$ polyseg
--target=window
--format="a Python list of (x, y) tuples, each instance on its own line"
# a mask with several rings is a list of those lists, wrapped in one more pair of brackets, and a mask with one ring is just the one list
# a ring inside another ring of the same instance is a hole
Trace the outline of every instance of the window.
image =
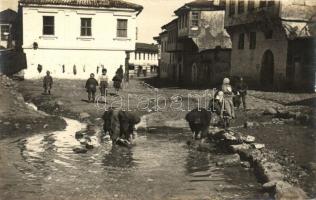
[(254, 8), (255, 4), (254, 5), (255, 1), (253, 0), (248, 0), (248, 11), (251, 12), (253, 11), (255, 7)]
[(231, 16), (235, 14), (235, 0), (230, 0), (229, 11), (229, 16)]
[(244, 49), (244, 38), (245, 34), (244, 33), (240, 33), (242, 34), (239, 34), (238, 49)]
[(145, 53), (143, 53), (143, 60), (145, 60)]
[(240, 13), (244, 13), (244, 0), (238, 0), (238, 11), (239, 15)]
[(267, 4), (265, 3), (267, 3), (266, 0), (260, 0), (259, 7), (262, 8), (266, 7)]
[(43, 16), (43, 35), (54, 35), (54, 16)]
[(117, 37), (127, 37), (127, 24), (128, 20), (126, 19), (117, 19)]
[(149, 59), (150, 55), (148, 52), (147, 57), (147, 59), (150, 60), (150, 57)]
[(184, 27), (187, 27), (188, 26), (187, 13), (185, 13), (184, 16)]
[(8, 34), (10, 30), (9, 25), (1, 25), (1, 41), (6, 41), (7, 39), (7, 34)]
[(249, 35), (249, 48), (251, 49), (255, 49), (256, 47), (256, 32), (250, 32)]
[(268, 6), (270, 7), (275, 5), (275, 1), (273, 0), (268, 0)]
[(137, 52), (135, 52), (135, 60), (137, 60)]
[(137, 54), (139, 55), (139, 60), (141, 60), (141, 53)]
[(190, 17), (192, 17), (191, 22), (191, 26), (194, 27), (199, 25), (199, 12), (192, 12), (192, 16)]
[(91, 26), (91, 18), (81, 18), (81, 36), (90, 36), (92, 35)]

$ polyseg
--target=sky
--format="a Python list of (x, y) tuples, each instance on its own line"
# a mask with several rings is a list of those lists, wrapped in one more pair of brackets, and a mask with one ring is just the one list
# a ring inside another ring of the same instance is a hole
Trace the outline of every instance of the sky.
[[(154, 43), (153, 37), (158, 35), (160, 33), (162, 25), (166, 24), (174, 18), (174, 14), (173, 11), (180, 7), (187, 2), (193, 1), (191, 0), (127, 0), (127, 1), (142, 5), (144, 9), (137, 19), (138, 29), (138, 42)], [(0, 0), (0, 11), (10, 8), (17, 11), (17, 5), (18, 0)]]

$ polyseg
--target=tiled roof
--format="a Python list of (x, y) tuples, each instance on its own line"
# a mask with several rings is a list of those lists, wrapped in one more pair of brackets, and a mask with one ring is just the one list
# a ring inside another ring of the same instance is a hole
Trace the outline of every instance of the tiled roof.
[(94, 7), (98, 7), (117, 8), (125, 8), (134, 9), (140, 12), (143, 8), (143, 6), (137, 4), (131, 3), (121, 0), (20, 0), (19, 2), (23, 4), (29, 4), (48, 5), (57, 5), (76, 6)]
[(140, 51), (151, 52), (158, 52), (158, 46), (154, 44), (140, 43), (136, 43), (136, 51)]
[(185, 4), (181, 7), (177, 9), (177, 10), (173, 12), (178, 15), (179, 14), (184, 11), (191, 10), (191, 9), (208, 10), (225, 10), (224, 6), (217, 5), (211, 0), (196, 0)]

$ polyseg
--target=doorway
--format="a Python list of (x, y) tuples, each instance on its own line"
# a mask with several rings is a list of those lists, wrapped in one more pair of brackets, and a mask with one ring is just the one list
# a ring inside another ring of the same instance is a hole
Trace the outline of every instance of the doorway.
[(274, 82), (274, 57), (272, 52), (270, 51), (272, 50), (268, 50), (263, 54), (262, 61), (260, 75), (260, 80), (261, 86), (263, 86), (265, 88), (269, 88), (273, 86)]

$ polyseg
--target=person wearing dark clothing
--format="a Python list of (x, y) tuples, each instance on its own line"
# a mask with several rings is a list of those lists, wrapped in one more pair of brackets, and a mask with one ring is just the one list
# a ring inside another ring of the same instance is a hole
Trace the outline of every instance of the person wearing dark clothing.
[(47, 94), (51, 94), (51, 90), (53, 82), (53, 78), (50, 76), (50, 72), (48, 71), (45, 73), (48, 74), (44, 77), (43, 82), (44, 93)]
[(122, 80), (120, 75), (117, 73), (116, 74), (113, 78), (112, 81), (113, 81), (113, 85), (115, 89), (116, 93), (118, 93), (118, 92), (121, 87)]
[(121, 64), (120, 66), (117, 70), (116, 73), (121, 79), (122, 80), (124, 76), (123, 66)]
[(98, 82), (97, 81), (94, 77), (94, 75), (92, 72), (90, 75), (90, 78), (87, 80), (85, 88), (87, 89), (88, 95), (88, 99), (90, 103), (92, 99), (92, 102), (96, 101), (95, 100), (96, 87), (98, 86)]
[[(239, 93), (240, 98), (243, 105), (244, 110), (248, 109), (247, 108), (246, 103), (246, 99), (248, 87), (246, 83), (244, 82), (242, 76), (240, 79), (240, 82), (238, 83), (236, 88), (238, 93)], [(239, 109), (239, 106), (238, 107)]]

